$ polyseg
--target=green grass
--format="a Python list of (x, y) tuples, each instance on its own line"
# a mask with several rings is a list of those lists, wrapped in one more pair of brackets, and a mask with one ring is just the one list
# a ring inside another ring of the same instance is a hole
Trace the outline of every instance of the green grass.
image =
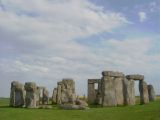
[(12, 108), (8, 107), (8, 99), (0, 99), (0, 120), (160, 120), (160, 99), (155, 102), (150, 103), (145, 105), (125, 106), (119, 107), (113, 107), (99, 108), (101, 107), (94, 108), (94, 106), (92, 106), (92, 108), (88, 110), (62, 110), (56, 107), (53, 107), (53, 109), (34, 109), (16, 108)]

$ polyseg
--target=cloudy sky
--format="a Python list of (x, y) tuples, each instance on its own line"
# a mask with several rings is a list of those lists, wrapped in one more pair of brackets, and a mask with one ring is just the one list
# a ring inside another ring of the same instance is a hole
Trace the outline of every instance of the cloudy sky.
[(9, 96), (10, 82), (16, 80), (25, 83), (25, 81), (33, 81), (38, 84), (36, 85), (45, 86), (49, 89), (50, 93), (56, 85), (57, 81), (59, 81), (63, 78), (73, 78), (76, 82), (76, 90), (77, 94), (82, 95), (87, 93), (87, 78), (101, 78), (101, 72), (104, 70), (110, 70), (121, 71), (127, 74), (144, 74), (147, 82), (154, 85), (156, 92), (160, 94), (160, 0), (0, 0), (0, 96), (6, 97)]

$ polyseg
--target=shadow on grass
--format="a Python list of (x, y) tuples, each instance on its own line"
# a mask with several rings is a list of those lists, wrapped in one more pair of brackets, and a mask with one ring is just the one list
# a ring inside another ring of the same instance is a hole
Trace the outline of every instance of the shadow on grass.
[(4, 105), (5, 106), (0, 106), (0, 108), (12, 108), (10, 106)]

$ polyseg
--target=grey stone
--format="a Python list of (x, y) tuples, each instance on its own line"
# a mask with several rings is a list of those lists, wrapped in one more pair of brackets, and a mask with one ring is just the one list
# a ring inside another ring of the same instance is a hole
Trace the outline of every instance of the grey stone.
[(49, 102), (49, 93), (47, 89), (45, 88), (44, 87), (43, 92), (42, 103), (43, 105), (47, 105)]
[(117, 104), (115, 92), (114, 79), (113, 77), (105, 76), (106, 77), (102, 77), (103, 90), (101, 91), (103, 91), (102, 94), (103, 94), (102, 103), (103, 106), (116, 106)]
[(117, 77), (124, 77), (124, 74), (121, 72), (108, 71), (103, 71), (102, 74), (104, 76)]
[(139, 81), (139, 85), (140, 97), (140, 103), (143, 104), (149, 103), (148, 87), (147, 84), (145, 81)]
[(57, 103), (57, 104), (61, 104), (61, 98), (62, 86), (61, 88), (62, 82), (58, 82), (57, 85), (57, 101), (56, 99)]
[(88, 81), (88, 102), (91, 104), (95, 103), (96, 97), (95, 84), (93, 79), (93, 82), (90, 78)]
[(25, 101), (27, 109), (28, 108), (37, 108), (38, 106), (37, 107), (37, 102), (39, 98), (39, 95), (37, 91), (37, 87), (35, 83), (31, 82), (26, 82), (24, 88), (25, 86), (26, 94)]
[(52, 96), (52, 103), (57, 103), (57, 88), (54, 88)]
[(88, 107), (80, 106), (82, 105), (69, 104), (62, 104), (61, 103), (60, 108), (67, 110), (83, 110), (88, 109)]
[(149, 101), (155, 101), (156, 100), (156, 96), (154, 88), (152, 85), (148, 85), (148, 91), (149, 97)]
[(84, 107), (88, 107), (88, 105), (86, 101), (77, 99), (75, 102), (76, 105), (81, 105), (79, 106), (86, 108)]
[(96, 98), (96, 103), (100, 105), (102, 104), (102, 81), (103, 80), (99, 79), (98, 84), (98, 88)]
[(118, 105), (124, 105), (124, 101), (123, 88), (123, 82), (124, 78), (123, 77), (121, 78), (114, 78), (114, 81), (115, 93), (117, 104)]
[(134, 80), (129, 79), (131, 80), (129, 80), (125, 78), (123, 82), (123, 88), (124, 100), (124, 104), (127, 105), (135, 105), (135, 93), (134, 84), (135, 86)]
[(25, 98), (24, 100), (25, 95), (24, 86), (18, 82), (17, 81), (13, 81), (11, 84), (10, 100), (10, 106), (15, 107), (20, 107), (24, 106), (25, 102)]
[(73, 79), (66, 79), (68, 78), (62, 80), (61, 89), (61, 102), (62, 104), (67, 103), (74, 103), (75, 99), (76, 99), (75, 90), (75, 83)]
[(127, 79), (140, 80), (144, 80), (144, 76), (143, 75), (135, 74), (133, 75), (127, 75), (126, 77)]

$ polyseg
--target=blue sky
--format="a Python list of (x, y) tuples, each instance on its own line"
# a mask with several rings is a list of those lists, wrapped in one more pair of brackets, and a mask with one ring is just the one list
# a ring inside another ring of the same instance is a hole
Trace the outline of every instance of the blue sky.
[[(101, 78), (101, 72), (104, 70), (111, 70), (124, 72), (126, 74), (144, 74), (148, 84), (153, 84), (157, 93), (160, 94), (160, 82), (159, 78), (160, 64), (160, 21), (160, 0), (131, 0), (133, 1), (125, 0), (33, 0), (0, 0), (0, 77), (1, 75), (0, 83), (0, 96), (9, 96), (10, 81), (16, 80), (24, 83), (27, 81), (34, 81), (38, 85), (47, 87), (51, 93), (54, 87), (56, 87), (57, 81), (59, 81), (63, 78), (73, 78), (76, 82), (76, 88), (77, 94), (82, 95), (87, 93), (87, 79), (92, 78)], [(138, 90), (136, 86), (136, 94)]]

